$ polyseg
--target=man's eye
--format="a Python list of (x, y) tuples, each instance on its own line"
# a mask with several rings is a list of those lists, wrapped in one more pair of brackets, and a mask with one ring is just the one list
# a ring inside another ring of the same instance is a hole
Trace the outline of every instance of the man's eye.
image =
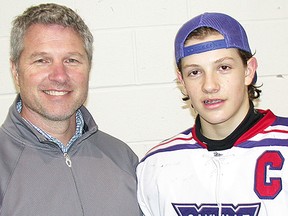
[(67, 59), (66, 62), (69, 63), (78, 63), (79, 61), (75, 59)]
[(36, 62), (40, 62), (38, 63), (44, 62), (44, 59), (37, 59)]
[(36, 62), (34, 63), (42, 63), (40, 64), (44, 63), (47, 63), (48, 61), (44, 59), (38, 59), (34, 61)]

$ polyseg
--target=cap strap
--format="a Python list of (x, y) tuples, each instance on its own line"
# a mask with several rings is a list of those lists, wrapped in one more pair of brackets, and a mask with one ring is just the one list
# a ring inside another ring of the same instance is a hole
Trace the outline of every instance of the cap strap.
[(220, 40), (210, 41), (202, 43), (189, 46), (183, 48), (184, 54), (183, 58), (184, 57), (194, 54), (205, 52), (217, 49), (226, 48), (227, 48), (227, 45), (224, 39), (222, 39)]

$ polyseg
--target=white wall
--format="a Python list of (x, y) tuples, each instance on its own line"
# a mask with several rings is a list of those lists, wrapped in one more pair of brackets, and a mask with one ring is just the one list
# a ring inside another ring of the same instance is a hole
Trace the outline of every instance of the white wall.
[[(152, 146), (165, 139), (191, 126), (194, 120), (189, 110), (181, 100), (181, 94), (175, 82), (175, 77), (173, 51), (173, 40), (177, 30), (188, 19), (205, 11), (214, 11), (228, 13), (240, 21), (247, 30), (251, 48), (256, 51), (259, 65), (258, 74), (258, 83), (263, 85), (263, 93), (258, 107), (265, 109), (269, 108), (279, 115), (288, 116), (288, 104), (287, 100), (288, 86), (288, 62), (287, 58), (288, 42), (288, 0), (282, 0), (177, 0), (59, 0), (54, 2), (66, 5), (78, 11), (93, 32), (95, 39), (95, 52), (90, 84), (90, 91), (87, 106), (101, 129), (127, 142), (140, 158)], [(9, 33), (12, 19), (30, 5), (46, 2), (41, 0), (9, 1), (0, 0), (0, 50), (1, 54), (0, 63), (0, 97), (1, 105), (0, 124), (4, 121), (9, 107), (15, 96), (15, 90), (9, 68)]]

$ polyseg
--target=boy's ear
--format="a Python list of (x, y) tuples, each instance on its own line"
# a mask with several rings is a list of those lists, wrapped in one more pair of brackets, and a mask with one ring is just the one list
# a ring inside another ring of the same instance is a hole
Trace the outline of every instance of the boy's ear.
[(190, 100), (189, 99), (189, 95), (188, 97), (187, 91), (185, 85), (185, 83), (183, 79), (182, 73), (177, 69), (177, 75), (179, 83), (181, 84), (180, 89), (181, 93), (185, 96), (181, 99), (184, 101)]
[(182, 74), (179, 70), (178, 68), (177, 71), (177, 77), (179, 82), (183, 85), (184, 85), (183, 77)]
[(251, 84), (255, 75), (258, 65), (257, 60), (255, 57), (251, 57), (247, 62), (247, 67), (245, 73), (245, 85), (247, 85), (247, 86)]

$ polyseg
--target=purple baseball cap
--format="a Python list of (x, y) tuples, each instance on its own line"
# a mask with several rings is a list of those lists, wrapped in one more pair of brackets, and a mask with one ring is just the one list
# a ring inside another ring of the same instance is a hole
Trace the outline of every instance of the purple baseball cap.
[[(179, 30), (176, 36), (175, 41), (175, 53), (176, 63), (178, 64), (181, 59), (187, 56), (212, 50), (226, 48), (237, 48), (247, 52), (252, 53), (249, 45), (247, 36), (245, 30), (239, 22), (233, 18), (225, 14), (221, 13), (204, 13), (193, 18), (184, 24)], [(208, 27), (212, 28), (216, 30), (223, 35), (224, 39), (220, 40), (206, 42), (190, 46), (185, 47), (184, 44), (186, 39), (192, 31), (201, 27)], [(252, 83), (255, 85), (257, 78), (256, 72)]]

